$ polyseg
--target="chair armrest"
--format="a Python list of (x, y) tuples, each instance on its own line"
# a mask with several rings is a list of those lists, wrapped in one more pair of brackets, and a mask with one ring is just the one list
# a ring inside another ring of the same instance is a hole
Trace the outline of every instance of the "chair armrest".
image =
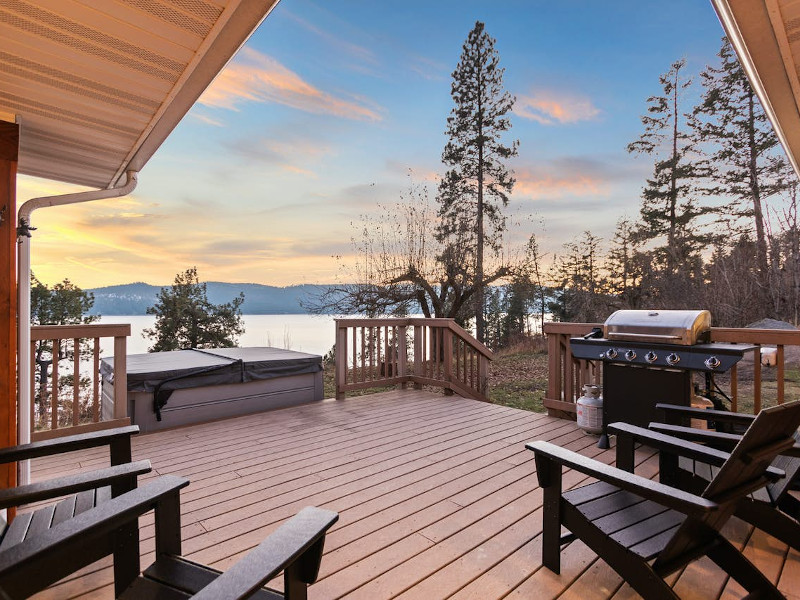
[(138, 433), (140, 427), (133, 425), (129, 426), (80, 434), (3, 448), (0, 448), (0, 463), (8, 463), (77, 450), (112, 444), (113, 442)]
[[(730, 454), (724, 451), (692, 442), (675, 435), (669, 435), (621, 422), (617, 422), (608, 425), (608, 431), (617, 435), (618, 439), (626, 436), (632, 438), (634, 442), (638, 442), (663, 452), (681, 456), (719, 467), (727, 460)], [(767, 480), (774, 482), (785, 477), (787, 473), (780, 469), (771, 466), (766, 469), (764, 476)], [(669, 427), (671, 431), (680, 426), (666, 426), (662, 424), (650, 423), (650, 427)], [(690, 428), (681, 428), (689, 431), (716, 434), (705, 430), (697, 430)], [(618, 448), (623, 445), (618, 441)]]
[(190, 483), (184, 478), (169, 475), (160, 477), (151, 483), (109, 500), (89, 510), (64, 521), (0, 553), (0, 588), (11, 597), (27, 597), (95, 560), (86, 558), (87, 550), (106, 545), (109, 555), (112, 549), (107, 536), (136, 520), (141, 515), (156, 507), (163, 501), (176, 498), (180, 489)]
[(526, 444), (526, 448), (533, 451), (537, 456), (578, 471), (626, 490), (687, 515), (701, 516), (718, 509), (719, 505), (712, 501), (622, 470), (544, 441), (536, 441)]
[(338, 513), (313, 507), (306, 507), (280, 527), (258, 546), (202, 590), (191, 598), (198, 600), (235, 600), (248, 597), (280, 572), (291, 568), (295, 561), (303, 561), (299, 566), (299, 576), (304, 583), (310, 584), (316, 581), (325, 533), (338, 519)]
[(623, 437), (630, 437), (637, 442), (659, 450), (701, 461), (714, 466), (720, 466), (730, 457), (728, 453), (706, 446), (648, 429), (621, 422), (616, 422), (608, 425), (607, 430), (609, 434), (616, 434), (618, 438)]
[(696, 408), (685, 406), (681, 406), (664, 403), (657, 403), (656, 408), (664, 411), (668, 417), (671, 415), (679, 417), (687, 417), (709, 421), (715, 421), (739, 424), (749, 426), (755, 418), (754, 415), (709, 409)]
[(647, 426), (652, 430), (689, 441), (700, 442), (710, 447), (725, 451), (730, 452), (741, 439), (741, 435), (683, 426), (652, 422)]
[(85, 472), (12, 488), (0, 490), (0, 509), (58, 497), (111, 484), (152, 471), (150, 461), (145, 460), (115, 466), (103, 469)]

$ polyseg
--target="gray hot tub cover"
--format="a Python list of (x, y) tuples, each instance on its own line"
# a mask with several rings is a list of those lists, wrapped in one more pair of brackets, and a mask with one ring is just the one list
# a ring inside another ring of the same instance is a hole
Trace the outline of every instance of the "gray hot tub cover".
[[(160, 422), (160, 412), (174, 390), (253, 381), (322, 371), (321, 356), (270, 347), (247, 347), (243, 348), (194, 349), (155, 353), (127, 355), (127, 391), (154, 393), (154, 410)], [(103, 378), (108, 381), (113, 381), (114, 358), (102, 359), (100, 371)]]

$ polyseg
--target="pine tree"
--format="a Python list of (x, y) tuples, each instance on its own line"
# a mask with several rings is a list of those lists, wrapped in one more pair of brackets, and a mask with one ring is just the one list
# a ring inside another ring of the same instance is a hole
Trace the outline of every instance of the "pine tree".
[(604, 320), (608, 315), (608, 298), (605, 292), (605, 282), (601, 272), (602, 257), (599, 250), (602, 239), (595, 236), (586, 230), (581, 236), (563, 245), (564, 253), (558, 256), (553, 266), (552, 277), (555, 283), (555, 301), (550, 303), (548, 307), (556, 320), (565, 321), (594, 322)]
[(237, 339), (244, 331), (240, 308), (244, 300), (243, 292), (229, 303), (214, 305), (208, 300), (206, 284), (199, 281), (196, 266), (177, 274), (172, 286), (162, 288), (157, 297), (156, 306), (147, 308), (147, 313), (156, 316), (155, 327), (144, 331), (148, 338), (156, 340), (154, 346), (148, 351), (157, 352), (193, 348), (233, 347)]
[(713, 143), (715, 150), (711, 156), (709, 176), (716, 184), (706, 190), (709, 194), (730, 196), (734, 201), (733, 205), (726, 206), (726, 213), (737, 219), (745, 218), (755, 230), (756, 264), (762, 286), (766, 286), (768, 274), (768, 234), (765, 219), (764, 200), (786, 188), (786, 162), (779, 151), (778, 139), (727, 38), (723, 38), (722, 48), (718, 54), (721, 63), (717, 67), (709, 66), (700, 74), (704, 90), (701, 104), (695, 109), (693, 125), (700, 140)]
[(689, 276), (699, 250), (708, 243), (709, 237), (698, 230), (697, 218), (709, 212), (708, 208), (699, 207), (695, 200), (695, 182), (703, 173), (702, 164), (695, 160), (695, 147), (681, 107), (682, 94), (691, 84), (691, 79), (682, 76), (686, 61), (682, 59), (672, 64), (668, 72), (659, 77), (664, 95), (648, 97), (647, 114), (641, 117), (645, 130), (638, 140), (627, 146), (628, 152), (646, 154), (655, 157), (654, 173), (643, 190), (641, 212), (642, 223), (639, 233), (644, 241), (663, 241), (655, 256), (668, 276), (680, 273)]
[(465, 275), (475, 281), (475, 304), (476, 338), (484, 340), (484, 263), (486, 250), (497, 252), (505, 223), (501, 208), (506, 205), (514, 184), (514, 178), (503, 164), (504, 160), (516, 155), (518, 142), (505, 145), (501, 140), (501, 135), (511, 127), (508, 115), (513, 107), (514, 97), (502, 88), (504, 69), (499, 67), (499, 55), (494, 46), (496, 41), (485, 31), (484, 24), (478, 21), (467, 37), (459, 62), (452, 76), (451, 94), (455, 105), (448, 120), (446, 133), (449, 138), (442, 155), (442, 160), (449, 168), (441, 182), (438, 195), (441, 221), (436, 235), (447, 249), (456, 237), (469, 240), (469, 255), (463, 265)]
[(618, 220), (611, 247), (608, 252), (606, 267), (609, 273), (608, 284), (610, 293), (617, 298), (622, 308), (633, 309), (642, 308), (645, 291), (642, 286), (645, 274), (645, 263), (644, 258), (634, 224), (626, 218)]

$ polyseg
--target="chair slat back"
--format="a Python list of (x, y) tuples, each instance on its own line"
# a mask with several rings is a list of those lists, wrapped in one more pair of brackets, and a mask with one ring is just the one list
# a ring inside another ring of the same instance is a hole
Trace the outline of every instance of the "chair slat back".
[(702, 497), (715, 501), (720, 505), (719, 509), (701, 518), (688, 517), (658, 558), (653, 568), (673, 563), (682, 556), (692, 556), (711, 540), (734, 512), (738, 499), (766, 485), (765, 472), (781, 451), (788, 449), (794, 442), (794, 435), (800, 425), (800, 400), (761, 411), (703, 493)]
[[(800, 457), (780, 455), (773, 461), (772, 466), (782, 470), (786, 472), (786, 477), (767, 486), (767, 490), (773, 503), (777, 503), (780, 499), (788, 490), (793, 481), (800, 473)], [(796, 431), (794, 435), (795, 442), (800, 443), (800, 432)]]

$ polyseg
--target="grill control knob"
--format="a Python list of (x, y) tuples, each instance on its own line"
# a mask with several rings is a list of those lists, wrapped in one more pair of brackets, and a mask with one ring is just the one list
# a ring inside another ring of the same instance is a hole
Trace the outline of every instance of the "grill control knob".
[(646, 362), (652, 363), (656, 361), (658, 357), (657, 356), (655, 352), (651, 350), (651, 351), (647, 352), (644, 358), (648, 361)]
[(680, 356), (675, 353), (670, 353), (666, 358), (666, 362), (670, 365), (674, 365), (678, 363), (680, 360)]
[(617, 350), (613, 348), (611, 348), (607, 350), (605, 354), (607, 359), (612, 360), (616, 358), (618, 354)]
[(629, 361), (633, 361), (636, 357), (636, 353), (635, 351), (631, 349), (626, 351), (624, 357)]
[(717, 357), (713, 356), (709, 356), (704, 362), (705, 366), (709, 369), (715, 369), (720, 366), (721, 362)]

